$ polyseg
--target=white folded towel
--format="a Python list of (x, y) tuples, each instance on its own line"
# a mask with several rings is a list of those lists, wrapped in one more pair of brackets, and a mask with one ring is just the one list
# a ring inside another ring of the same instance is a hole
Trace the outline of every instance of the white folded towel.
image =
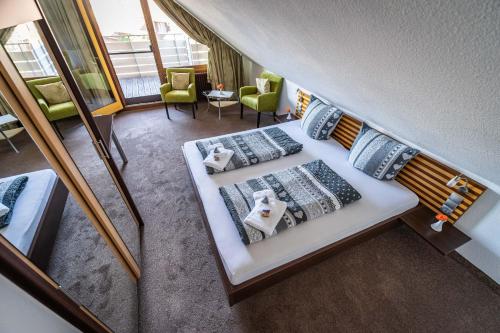
[[(285, 213), (287, 206), (285, 202), (276, 199), (273, 192), (270, 190), (257, 191), (253, 194), (255, 201), (255, 206), (243, 222), (263, 232), (268, 236), (272, 235), (277, 225)], [(270, 209), (270, 215), (267, 217), (262, 217), (260, 213), (262, 208), (266, 208)], [(262, 203), (262, 200), (267, 196), (269, 203), (267, 204)]]
[[(210, 152), (207, 157), (202, 161), (205, 166), (211, 167), (219, 171), (223, 171), (226, 166), (229, 162), (235, 151), (229, 149), (225, 149), (221, 143), (218, 143), (207, 147)], [(220, 151), (217, 154), (220, 160), (216, 161), (215, 159), (215, 155), (214, 151), (216, 147)]]
[(0, 217), (5, 216), (3, 215), (9, 214), (7, 213), (11, 210), (10, 209), (1, 203), (0, 204)]

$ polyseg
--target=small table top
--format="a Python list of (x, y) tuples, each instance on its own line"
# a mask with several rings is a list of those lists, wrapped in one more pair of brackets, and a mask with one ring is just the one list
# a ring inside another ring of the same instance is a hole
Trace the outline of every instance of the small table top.
[(15, 122), (16, 122), (19, 120), (13, 116), (9, 114), (5, 115), (0, 116), (0, 126)]
[(209, 91), (211, 92), (204, 94), (209, 98), (213, 98), (215, 99), (220, 98), (227, 99), (231, 98), (234, 94), (234, 92), (230, 91), (225, 91), (213, 90)]

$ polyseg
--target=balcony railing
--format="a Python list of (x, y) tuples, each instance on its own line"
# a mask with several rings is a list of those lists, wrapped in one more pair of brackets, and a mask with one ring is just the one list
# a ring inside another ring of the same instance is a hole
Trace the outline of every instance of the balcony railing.
[(11, 58), (19, 72), (23, 78), (29, 78), (58, 75), (43, 44), (34, 44), (27, 42), (21, 42), (19, 43), (7, 43), (4, 45), (7, 52)]
[[(133, 78), (158, 75), (155, 60), (150, 47), (149, 35), (114, 35), (112, 36), (103, 36), (115, 70), (119, 79)], [(164, 67), (189, 66), (193, 65), (206, 64), (208, 60), (208, 47), (193, 40), (184, 34), (178, 33), (159, 33), (157, 35), (161, 58)]]

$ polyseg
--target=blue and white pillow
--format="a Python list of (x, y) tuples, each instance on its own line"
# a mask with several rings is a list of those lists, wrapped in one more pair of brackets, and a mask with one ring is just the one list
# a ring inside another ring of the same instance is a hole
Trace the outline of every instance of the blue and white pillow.
[(11, 217), (13, 213), (13, 209), (16, 202), (21, 193), (24, 189), (28, 180), (28, 176), (21, 176), (11, 180), (0, 183), (0, 201), (3, 205), (9, 209), (7, 213), (1, 216), (0, 217), (0, 228), (7, 226), (10, 222)]
[(311, 94), (311, 100), (301, 120), (301, 127), (306, 133), (310, 137), (317, 140), (327, 140), (331, 135), (342, 115), (342, 111), (338, 110), (335, 106), (326, 104)]
[(356, 168), (377, 179), (384, 180), (390, 180), (394, 179), (400, 170), (414, 157), (419, 153), (419, 151), (397, 141), (371, 128), (370, 126), (363, 124), (362, 128), (352, 146), (349, 157), (349, 162)]

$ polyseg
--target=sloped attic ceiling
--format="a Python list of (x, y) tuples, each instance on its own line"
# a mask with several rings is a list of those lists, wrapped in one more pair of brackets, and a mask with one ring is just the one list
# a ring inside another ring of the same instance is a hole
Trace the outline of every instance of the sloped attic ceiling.
[(500, 185), (500, 10), (500, 0), (415, 1), (393, 0), (323, 0), (307, 1), (285, 0), (278, 1), (180, 0), (179, 3), (243, 53), (261, 65), (326, 98), (397, 135), (410, 141), (493, 183)]

